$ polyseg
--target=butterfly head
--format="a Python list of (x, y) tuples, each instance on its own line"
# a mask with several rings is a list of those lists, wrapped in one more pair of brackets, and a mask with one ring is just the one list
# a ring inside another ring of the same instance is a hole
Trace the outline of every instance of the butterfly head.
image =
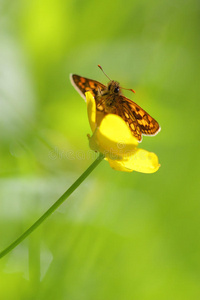
[(108, 91), (110, 91), (110, 94), (114, 95), (121, 94), (121, 89), (129, 90), (133, 92), (134, 93), (136, 92), (132, 89), (123, 88), (122, 86), (120, 89), (119, 83), (110, 79), (106, 73), (105, 73), (103, 69), (99, 64), (98, 66), (102, 71), (105, 75), (110, 81), (108, 85)]
[(110, 81), (108, 84), (108, 91), (110, 94), (119, 95), (121, 92), (121, 90), (118, 82), (114, 81)]

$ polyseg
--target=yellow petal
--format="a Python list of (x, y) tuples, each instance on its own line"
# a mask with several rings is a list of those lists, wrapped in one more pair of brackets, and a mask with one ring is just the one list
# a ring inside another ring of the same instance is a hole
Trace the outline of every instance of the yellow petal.
[(90, 125), (92, 132), (94, 132), (96, 127), (96, 104), (94, 98), (90, 92), (86, 92), (85, 95), (86, 95), (86, 99), (87, 107), (88, 117)]
[(111, 168), (115, 169), (114, 170), (126, 172), (132, 172), (133, 170), (126, 167), (124, 165), (122, 160), (114, 160), (107, 158), (105, 158), (106, 161), (107, 159), (109, 163)]
[(156, 154), (142, 149), (136, 149), (134, 154), (128, 157), (123, 157), (123, 159), (119, 160), (115, 160), (107, 159), (111, 167), (116, 170), (129, 172), (134, 171), (145, 173), (153, 173), (157, 171), (159, 169), (160, 165), (158, 162), (158, 158)]
[(99, 127), (97, 127), (90, 141), (90, 147), (94, 150), (98, 151), (108, 156), (112, 159), (116, 159), (118, 157), (122, 157), (131, 155), (135, 150), (136, 146), (138, 145), (138, 141), (131, 133), (129, 128), (122, 118), (116, 115), (112, 114), (107, 114), (103, 119)]

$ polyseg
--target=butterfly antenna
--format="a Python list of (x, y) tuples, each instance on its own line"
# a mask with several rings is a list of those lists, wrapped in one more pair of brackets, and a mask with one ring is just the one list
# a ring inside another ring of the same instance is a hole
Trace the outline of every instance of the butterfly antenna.
[(107, 78), (111, 81), (111, 80), (108, 76), (104, 71), (102, 67), (99, 65), (98, 66), (102, 71)]
[(131, 89), (129, 89), (121, 87), (121, 89), (123, 89), (131, 91), (134, 93), (136, 93), (135, 90)]

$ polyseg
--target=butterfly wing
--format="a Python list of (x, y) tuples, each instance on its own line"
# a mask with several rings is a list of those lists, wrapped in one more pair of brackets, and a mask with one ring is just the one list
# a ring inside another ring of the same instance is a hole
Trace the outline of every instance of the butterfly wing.
[(93, 95), (95, 99), (99, 92), (100, 91), (106, 89), (106, 86), (97, 81), (80, 76), (75, 74), (71, 74), (70, 77), (71, 82), (74, 87), (84, 99), (85, 101), (85, 92), (90, 91)]
[(144, 110), (138, 105), (134, 102), (127, 98), (121, 95), (120, 96), (119, 102), (121, 107), (120, 112), (121, 117), (124, 119), (129, 126), (132, 133), (140, 142), (142, 139), (142, 134), (147, 135), (156, 135), (160, 130), (161, 129), (157, 121), (153, 118)]

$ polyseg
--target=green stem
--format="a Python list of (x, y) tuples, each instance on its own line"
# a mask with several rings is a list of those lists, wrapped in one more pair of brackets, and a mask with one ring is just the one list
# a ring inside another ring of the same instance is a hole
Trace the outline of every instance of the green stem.
[(98, 157), (89, 167), (71, 186), (52, 206), (30, 227), (18, 238), (0, 253), (0, 259), (12, 250), (18, 245), (26, 238), (46, 219), (66, 200), (78, 187), (88, 176), (98, 165), (104, 158), (104, 154), (100, 154)]

